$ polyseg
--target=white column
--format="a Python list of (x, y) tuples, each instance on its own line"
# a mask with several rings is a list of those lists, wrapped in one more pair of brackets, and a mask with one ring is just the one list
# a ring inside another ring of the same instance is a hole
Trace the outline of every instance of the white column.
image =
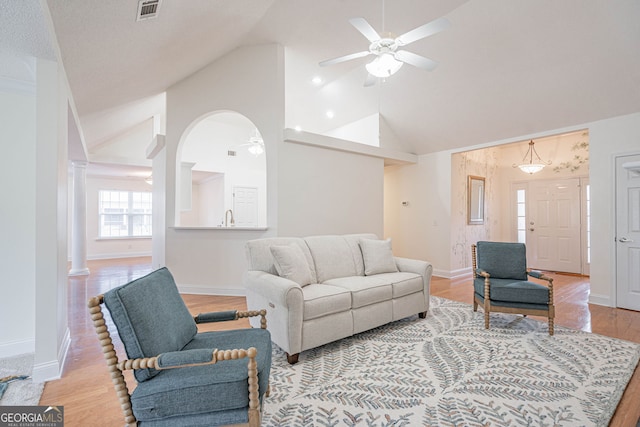
[(87, 161), (73, 161), (73, 186), (72, 219), (71, 246), (72, 259), (71, 268), (68, 276), (88, 275), (89, 271), (86, 261), (86, 171)]

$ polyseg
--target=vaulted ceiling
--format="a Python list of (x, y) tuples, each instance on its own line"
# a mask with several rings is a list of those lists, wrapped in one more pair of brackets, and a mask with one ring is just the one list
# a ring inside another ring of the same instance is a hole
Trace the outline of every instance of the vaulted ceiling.
[[(277, 42), (285, 47), (287, 87), (296, 92), (291, 100), (300, 113), (298, 120), (303, 129), (321, 133), (378, 112), (407, 151), (419, 154), (518, 137), (640, 111), (640, 3), (636, 0), (466, 0), (271, 0), (163, 0), (157, 18), (136, 23), (137, 1), (47, 0), (52, 20), (88, 147), (151, 116), (158, 107), (157, 97), (172, 85), (239, 46)], [(400, 34), (442, 16), (448, 17), (452, 28), (407, 46), (407, 50), (435, 60), (440, 64), (432, 73), (406, 65), (384, 83), (364, 88), (366, 57), (328, 67), (319, 67), (319, 61), (368, 49), (368, 41), (347, 22), (351, 17), (365, 17), (374, 28)], [(21, 2), (1, 0), (3, 11), (16, 9)], [(321, 76), (324, 85), (316, 86), (310, 83), (314, 76)], [(332, 120), (324, 114), (329, 108), (336, 113)]]

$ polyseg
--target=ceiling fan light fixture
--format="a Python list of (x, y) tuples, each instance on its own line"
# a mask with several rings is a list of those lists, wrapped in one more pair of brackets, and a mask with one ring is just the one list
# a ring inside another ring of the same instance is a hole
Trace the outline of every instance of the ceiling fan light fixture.
[(264, 142), (262, 138), (257, 129), (255, 129), (255, 135), (249, 138), (249, 143), (247, 149), (249, 153), (257, 157), (264, 152)]
[(258, 156), (264, 152), (264, 149), (262, 145), (257, 143), (256, 144), (250, 145), (248, 148), (248, 150), (252, 155), (257, 156)]
[(402, 66), (403, 62), (399, 61), (395, 59), (392, 53), (382, 53), (375, 58), (372, 62), (366, 64), (366, 68), (369, 73), (374, 76), (380, 78), (385, 78), (389, 77), (397, 72)]

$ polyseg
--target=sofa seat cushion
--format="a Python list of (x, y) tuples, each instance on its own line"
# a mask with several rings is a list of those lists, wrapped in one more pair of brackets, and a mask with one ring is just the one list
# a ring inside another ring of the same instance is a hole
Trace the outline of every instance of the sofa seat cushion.
[[(490, 281), (490, 300), (519, 303), (532, 304), (548, 304), (549, 300), (549, 288), (540, 284), (528, 281), (521, 281), (509, 279), (492, 279)], [(484, 298), (484, 278), (474, 278), (474, 289), (476, 293)]]
[(393, 292), (392, 296), (394, 299), (415, 293), (424, 291), (424, 285), (422, 276), (418, 274), (409, 272), (398, 272), (396, 273), (390, 273), (380, 274), (381, 277), (389, 281), (392, 285)]
[[(141, 423), (169, 418), (176, 420), (193, 415), (247, 408), (248, 404), (248, 358), (216, 362), (217, 364), (162, 370), (152, 379), (139, 383), (132, 394), (131, 400), (134, 414)], [(259, 390), (260, 400), (267, 389), (270, 372), (272, 352), (271, 338), (268, 330), (256, 328), (197, 334), (195, 338), (186, 345), (185, 350), (207, 348), (225, 350), (254, 347), (258, 350), (256, 360), (258, 371)], [(246, 418), (246, 413), (239, 412)], [(233, 422), (243, 422), (239, 419)]]
[(323, 283), (323, 285), (331, 285), (343, 288), (351, 293), (351, 307), (355, 309), (379, 302), (391, 300), (392, 296), (392, 285), (388, 278), (384, 278), (382, 274), (371, 276), (355, 276), (332, 279)]
[(341, 287), (324, 284), (311, 284), (302, 288), (304, 303), (304, 321), (344, 311), (351, 310), (351, 293), (346, 289)]

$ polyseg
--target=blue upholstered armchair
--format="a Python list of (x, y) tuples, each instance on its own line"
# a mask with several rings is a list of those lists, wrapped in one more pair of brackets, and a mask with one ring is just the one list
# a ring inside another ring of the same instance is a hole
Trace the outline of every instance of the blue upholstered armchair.
[[(555, 310), (553, 300), (553, 279), (537, 271), (527, 271), (526, 262), (526, 246), (521, 243), (512, 243), (479, 241), (476, 245), (472, 245), (472, 258), (474, 277), (474, 312), (479, 305), (484, 306), (485, 328), (489, 329), (491, 312), (496, 312), (544, 316), (548, 317), (549, 334), (554, 335), (554, 322)], [(547, 281), (548, 286), (528, 281), (529, 276)]]
[[(192, 317), (180, 295), (172, 276), (165, 267), (89, 300), (89, 308), (124, 414), (126, 424), (132, 426), (213, 426), (235, 424), (259, 426), (261, 417), (261, 402), (268, 391), (272, 352), (270, 334), (266, 328), (266, 310), (246, 312), (231, 311), (202, 314)], [(198, 333), (196, 323), (231, 320), (261, 315), (261, 328)], [(101, 309), (103, 301), (107, 307), (127, 354), (128, 360), (119, 361)], [(130, 395), (122, 371), (131, 369), (137, 381), (136, 389)]]

